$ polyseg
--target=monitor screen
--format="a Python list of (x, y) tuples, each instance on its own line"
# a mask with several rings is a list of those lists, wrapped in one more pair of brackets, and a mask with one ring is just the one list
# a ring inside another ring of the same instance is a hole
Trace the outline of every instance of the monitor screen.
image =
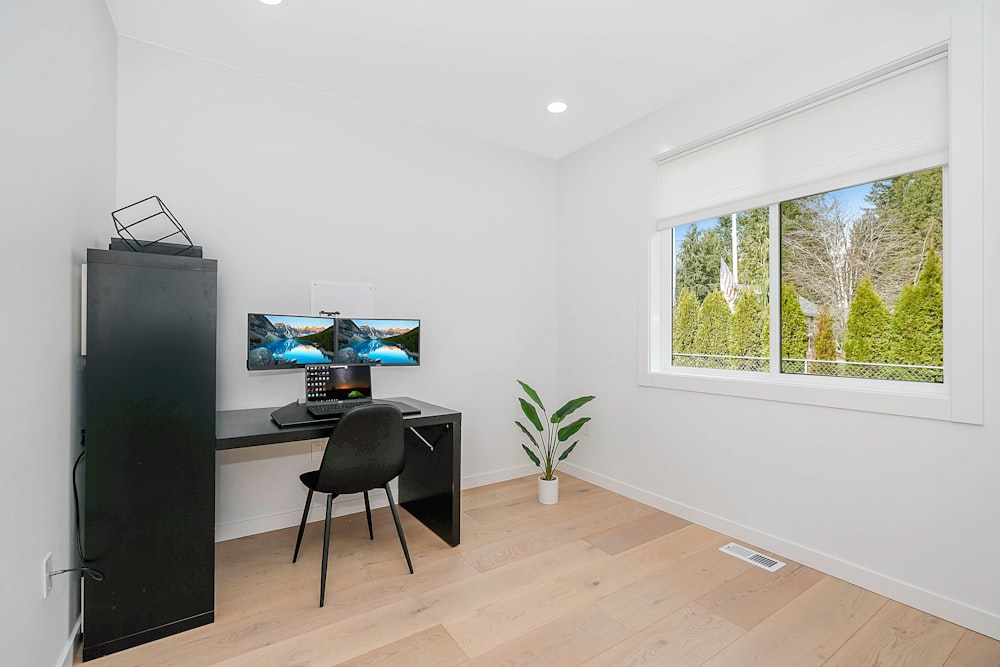
[(371, 371), (370, 366), (348, 366), (321, 365), (306, 367), (306, 396), (307, 402), (341, 401), (347, 400), (370, 399), (372, 395)]
[(248, 317), (248, 346), (247, 367), (251, 370), (258, 370), (300, 367), (309, 364), (334, 363), (336, 351), (336, 319), (327, 317), (264, 314), (250, 313)]
[(420, 319), (342, 318), (338, 319), (336, 361), (338, 363), (379, 365), (384, 366), (418, 366), (420, 358)]
[(335, 319), (329, 317), (249, 313), (248, 318), (247, 369), (252, 370), (269, 370), (302, 367), (315, 364), (347, 364), (393, 366), (418, 366), (420, 362), (420, 319), (348, 318)]

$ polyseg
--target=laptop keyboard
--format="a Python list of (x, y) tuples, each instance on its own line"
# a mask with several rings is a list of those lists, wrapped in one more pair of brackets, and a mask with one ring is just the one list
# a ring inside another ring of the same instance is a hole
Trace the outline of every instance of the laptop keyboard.
[(307, 411), (315, 417), (323, 417), (340, 416), (353, 409), (365, 405), (371, 405), (370, 401), (361, 401), (348, 404), (338, 403), (329, 403), (307, 406)]

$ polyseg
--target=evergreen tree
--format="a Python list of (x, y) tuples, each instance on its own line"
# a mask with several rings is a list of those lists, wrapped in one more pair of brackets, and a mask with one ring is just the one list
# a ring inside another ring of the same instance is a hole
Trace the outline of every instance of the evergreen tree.
[[(767, 371), (769, 366), (767, 360), (769, 356), (769, 320), (767, 307), (763, 300), (750, 290), (741, 290), (738, 295), (729, 328), (729, 355), (744, 358), (737, 361), (737, 367), (742, 370), (752, 370)], [(750, 359), (747, 357), (764, 357), (765, 360)]]
[(741, 212), (737, 216), (738, 256), (738, 271), (739, 283), (752, 288), (761, 294), (767, 294), (769, 287), (769, 208), (764, 207)]
[[(703, 302), (699, 311), (698, 327), (695, 339), (695, 348), (697, 353), (713, 355), (728, 355), (728, 336), (731, 314), (725, 298), (721, 291), (716, 290), (709, 293)], [(728, 367), (728, 363), (723, 360), (707, 361), (705, 366), (717, 368)]]
[(695, 349), (695, 337), (697, 332), (699, 304), (694, 292), (689, 289), (682, 289), (673, 313), (672, 331), (673, 349), (674, 354), (694, 353)]
[[(941, 257), (932, 249), (927, 251), (923, 266), (915, 285), (905, 287), (897, 300), (892, 318), (890, 355), (894, 364), (943, 366), (943, 282)], [(930, 375), (928, 380), (939, 382), (944, 379), (938, 371)]]
[[(943, 184), (941, 167), (874, 182), (866, 199), (870, 205), (864, 217), (864, 223), (854, 230), (854, 236), (869, 237), (869, 243), (853, 245), (875, 246), (876, 256), (866, 263), (866, 268), (875, 289), (889, 309), (894, 309), (895, 302), (905, 285), (915, 283), (928, 248), (942, 249)], [(864, 228), (872, 227), (873, 234)], [(871, 238), (878, 239), (873, 245)]]
[(698, 225), (692, 224), (684, 236), (676, 257), (675, 287), (680, 295), (680, 290), (689, 289), (694, 292), (699, 301), (703, 301), (709, 292), (719, 288), (720, 258), (728, 258), (730, 254), (726, 244), (724, 244), (718, 228), (700, 229)]
[(781, 327), (781, 342), (782, 372), (791, 373), (804, 373), (804, 365), (803, 361), (785, 361), (788, 360), (805, 360), (808, 348), (808, 330), (804, 314), (802, 310), (794, 284), (789, 283), (782, 286)]
[[(861, 362), (887, 363), (889, 359), (891, 315), (867, 276), (858, 284), (850, 306), (846, 327), (844, 353), (846, 361)], [(870, 370), (864, 367), (848, 366), (848, 372), (852, 375), (866, 377), (872, 376)]]
[(822, 306), (817, 318), (817, 329), (814, 341), (814, 352), (816, 361), (823, 362), (811, 366), (813, 374), (830, 375), (837, 374), (835, 362), (836, 358), (836, 344), (833, 319), (827, 306)]
[(732, 266), (731, 255), (732, 223), (732, 217), (729, 215), (717, 217), (715, 223), (715, 230), (723, 247), (723, 256), (728, 264)]
[(881, 216), (892, 215), (895, 223), (910, 239), (915, 251), (910, 253), (918, 260), (922, 259), (923, 249), (931, 247), (942, 248), (943, 175), (939, 167), (904, 175), (874, 183), (867, 199)]

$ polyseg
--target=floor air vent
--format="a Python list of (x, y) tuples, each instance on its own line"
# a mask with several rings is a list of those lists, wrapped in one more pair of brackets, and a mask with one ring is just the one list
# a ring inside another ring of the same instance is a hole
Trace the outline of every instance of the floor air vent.
[(770, 572), (774, 572), (782, 567), (786, 564), (777, 560), (732, 542), (718, 549), (719, 550), (746, 561)]

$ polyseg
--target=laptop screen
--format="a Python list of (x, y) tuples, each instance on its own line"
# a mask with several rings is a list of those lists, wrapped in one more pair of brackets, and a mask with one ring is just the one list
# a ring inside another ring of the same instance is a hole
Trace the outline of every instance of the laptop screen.
[(371, 367), (367, 365), (345, 366), (322, 365), (306, 366), (305, 374), (307, 403), (354, 400), (363, 399), (371, 399), (372, 394), (371, 381)]

